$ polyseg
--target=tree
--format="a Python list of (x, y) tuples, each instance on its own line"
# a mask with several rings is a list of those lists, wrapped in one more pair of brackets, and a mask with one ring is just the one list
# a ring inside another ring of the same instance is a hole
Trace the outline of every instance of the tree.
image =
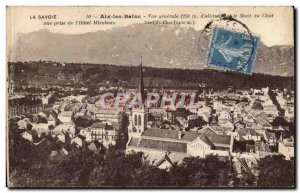
[(260, 101), (259, 100), (255, 100), (257, 101), (254, 101), (252, 108), (253, 109), (259, 110), (263, 110), (263, 107)]
[(90, 182), (90, 186), (116, 186), (114, 187), (123, 186), (132, 186), (133, 182), (136, 180), (134, 176), (137, 176), (135, 172), (142, 167), (142, 154), (138, 153), (130, 155), (125, 156), (125, 154), (121, 152), (117, 151), (112, 151), (109, 149), (105, 156), (105, 159), (97, 164), (91, 173)]
[[(285, 137), (287, 137), (294, 136), (295, 134), (295, 128), (294, 121), (289, 122), (281, 116), (277, 116), (273, 121), (271, 124), (273, 126), (282, 126), (285, 130)], [(286, 130), (287, 129), (289, 130)]]
[(120, 133), (127, 133), (127, 131), (129, 123), (129, 119), (125, 112), (119, 112), (118, 117), (118, 122), (119, 126), (118, 131)]
[(189, 120), (188, 124), (189, 122), (189, 128), (192, 128), (197, 127), (201, 128), (208, 123), (205, 121), (204, 121), (202, 117), (197, 117), (197, 118), (193, 120)]
[(285, 118), (281, 116), (277, 116), (273, 121), (271, 124), (273, 126), (281, 126), (285, 127), (289, 126), (289, 122), (284, 119)]
[(273, 156), (268, 156), (264, 158), (261, 159), (258, 163), (259, 174), (258, 179), (258, 186), (263, 187), (294, 187), (295, 185), (294, 166), (294, 162), (285, 160), (283, 156), (280, 156), (277, 155)]
[(28, 123), (26, 127), (27, 132), (28, 131), (32, 131), (32, 124)]
[(206, 158), (194, 157), (188, 157), (184, 159), (182, 165), (176, 165), (170, 169), (170, 175), (173, 178), (169, 179), (172, 185), (177, 186), (224, 186), (228, 185), (229, 181), (227, 177), (230, 169), (229, 161), (223, 161), (219, 160), (216, 156), (207, 156)]
[(126, 144), (128, 140), (128, 131), (129, 119), (125, 112), (120, 112), (118, 115), (118, 126), (119, 124), (118, 130), (118, 134), (117, 147), (120, 149), (124, 149), (126, 148)]
[(135, 172), (133, 172), (133, 180), (131, 183), (132, 186), (141, 187), (151, 187), (155, 186), (159, 187), (164, 186), (168, 186), (169, 184), (169, 177), (170, 179), (169, 173), (165, 170), (160, 169), (153, 166), (145, 165), (141, 165), (143, 166), (135, 170)]
[(98, 122), (92, 119), (90, 119), (86, 117), (84, 117), (80, 116), (76, 118), (74, 122), (77, 128), (78, 127), (82, 127), (84, 128), (92, 126), (93, 123)]

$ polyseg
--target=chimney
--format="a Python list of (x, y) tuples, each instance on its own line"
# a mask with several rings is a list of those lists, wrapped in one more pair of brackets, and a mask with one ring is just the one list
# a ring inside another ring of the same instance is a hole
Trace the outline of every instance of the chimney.
[(180, 131), (178, 131), (178, 139), (181, 140), (182, 134), (182, 132)]

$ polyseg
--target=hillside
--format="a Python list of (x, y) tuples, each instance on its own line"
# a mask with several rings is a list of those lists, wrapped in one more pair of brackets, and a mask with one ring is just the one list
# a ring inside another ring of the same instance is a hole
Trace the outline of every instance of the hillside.
[[(72, 84), (76, 86), (85, 85), (89, 87), (95, 87), (101, 85), (105, 85), (108, 81), (111, 85), (131, 87), (136, 87), (138, 80), (139, 70), (137, 66), (121, 66), (102, 64), (78, 64), (70, 63), (62, 64), (56, 63), (39, 61), (41, 62), (20, 63), (9, 63), (9, 74), (12, 74), (13, 81), (18, 82), (22, 85), (33, 81), (36, 84)], [(162, 68), (144, 67), (144, 83), (146, 87), (163, 88), (198, 88), (199, 84), (204, 84), (210, 87), (223, 89), (229, 86), (233, 86), (236, 88), (257, 88), (269, 86), (271, 88), (294, 88), (294, 77), (275, 76), (260, 74), (246, 75), (239, 73), (230, 72), (207, 69), (200, 70), (190, 69)]]
[[(143, 55), (145, 65), (153, 67), (170, 68), (203, 69), (206, 55), (209, 38), (205, 37), (201, 38), (201, 51), (198, 46), (200, 31), (197, 31), (192, 28), (186, 28), (159, 26), (150, 26), (139, 24), (135, 24), (126, 27), (122, 27), (106, 31), (100, 31), (77, 35), (63, 34), (56, 34), (44, 29), (42, 30), (26, 34), (20, 34), (14, 50), (14, 61), (37, 61), (41, 60), (65, 62), (107, 64), (126, 65), (138, 65), (140, 56)], [(273, 75), (290, 76), (294, 75), (294, 46), (277, 46), (267, 47), (260, 41), (253, 72)]]

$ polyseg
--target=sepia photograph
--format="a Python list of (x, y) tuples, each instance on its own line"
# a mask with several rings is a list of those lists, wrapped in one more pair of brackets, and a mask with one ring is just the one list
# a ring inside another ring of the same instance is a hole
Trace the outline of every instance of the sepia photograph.
[(130, 7), (98, 6), (6, 6), (6, 184), (8, 188), (164, 188), (231, 189), (236, 188), (251, 189), (275, 188), (296, 189), (295, 153), (296, 136), (295, 105), (296, 101), (295, 36), (294, 23), (295, 11), (293, 6), (266, 6), (246, 7), (222, 6), (209, 7), (193, 6), (169, 7), (134, 6)]

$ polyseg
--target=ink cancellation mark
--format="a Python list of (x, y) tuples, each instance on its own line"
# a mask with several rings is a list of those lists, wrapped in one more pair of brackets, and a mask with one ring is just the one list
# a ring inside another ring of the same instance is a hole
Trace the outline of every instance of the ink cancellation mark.
[(259, 37), (249, 34), (217, 27), (213, 29), (213, 33), (210, 45), (209, 50), (207, 61), (208, 66), (216, 66), (233, 71), (239, 72), (247, 74), (252, 74), (253, 65), (259, 40)]

